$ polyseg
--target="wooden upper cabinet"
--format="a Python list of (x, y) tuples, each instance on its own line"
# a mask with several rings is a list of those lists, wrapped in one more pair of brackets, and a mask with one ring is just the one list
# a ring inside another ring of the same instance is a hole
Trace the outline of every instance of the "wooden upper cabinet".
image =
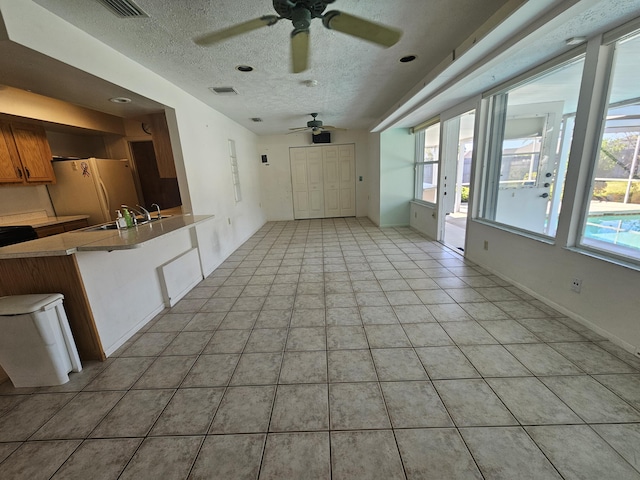
[(0, 184), (36, 184), (55, 183), (55, 176), (52, 165), (52, 156), (44, 128), (39, 125), (14, 122), (0, 121)]
[(164, 113), (155, 114), (149, 115), (153, 144), (160, 178), (177, 178), (167, 121)]
[(22, 166), (20, 162), (20, 158), (17, 152), (11, 129), (10, 124), (4, 122), (0, 122), (0, 183), (23, 183), (23, 177)]
[(26, 183), (55, 183), (55, 176), (52, 165), (52, 156), (44, 128), (38, 125), (15, 123), (11, 122), (11, 128), (15, 143), (23, 168), (23, 177)]

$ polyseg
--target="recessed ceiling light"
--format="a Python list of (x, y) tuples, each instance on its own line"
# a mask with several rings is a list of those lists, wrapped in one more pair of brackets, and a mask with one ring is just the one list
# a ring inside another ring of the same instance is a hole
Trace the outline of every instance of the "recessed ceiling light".
[(110, 98), (109, 100), (114, 103), (118, 103), (122, 104), (131, 103), (132, 100), (130, 98), (124, 97), (112, 97), (114, 98)]
[(238, 65), (235, 69), (241, 72), (250, 72), (254, 70), (254, 68), (250, 66), (246, 65)]
[(318, 81), (314, 79), (308, 79), (310, 80), (305, 80), (301, 82), (303, 84), (308, 87), (315, 87), (318, 85)]
[(587, 38), (583, 36), (575, 36), (577, 37), (572, 37), (565, 40), (566, 45), (571, 45), (571, 46), (575, 45), (579, 45), (587, 41)]
[(408, 63), (413, 61), (417, 58), (416, 55), (408, 55), (403, 57), (398, 60), (402, 63)]

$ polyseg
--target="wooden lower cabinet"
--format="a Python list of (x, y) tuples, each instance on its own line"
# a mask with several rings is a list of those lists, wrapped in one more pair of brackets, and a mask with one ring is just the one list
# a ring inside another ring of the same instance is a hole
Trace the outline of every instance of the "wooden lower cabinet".
[(89, 226), (87, 219), (82, 219), (69, 222), (62, 223), (58, 223), (54, 225), (49, 225), (35, 228), (36, 233), (39, 239), (40, 238), (63, 233), (87, 227)]
[(41, 238), (58, 234), (64, 233), (65, 231), (64, 226), (60, 224), (52, 225), (47, 226), (39, 227), (35, 229), (38, 238)]

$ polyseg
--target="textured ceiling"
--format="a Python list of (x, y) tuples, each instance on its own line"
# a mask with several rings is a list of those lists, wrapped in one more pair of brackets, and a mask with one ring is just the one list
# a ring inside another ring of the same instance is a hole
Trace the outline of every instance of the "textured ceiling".
[[(404, 34), (400, 42), (387, 50), (336, 31), (325, 30), (318, 18), (311, 25), (311, 57), (309, 71), (293, 75), (289, 70), (289, 36), (293, 26), (284, 19), (272, 27), (261, 29), (207, 48), (195, 45), (191, 40), (195, 36), (274, 12), (271, 0), (136, 0), (136, 4), (148, 14), (148, 18), (120, 19), (95, 0), (33, 0), (38, 4), (172, 82), (222, 113), (258, 134), (280, 134), (292, 127), (304, 126), (310, 112), (320, 112), (319, 118), (328, 124), (351, 129), (369, 128), (405, 94), (508, 0), (337, 0), (330, 8), (403, 29)], [(153, 108), (153, 101), (145, 104), (125, 106), (120, 115), (136, 115)], [(232, 86), (240, 93), (236, 96), (214, 95), (208, 88), (214, 86)], [(409, 53), (418, 56), (415, 62), (403, 64), (398, 60)], [(251, 65), (255, 70), (249, 73), (237, 72), (235, 66)], [(305, 80), (317, 80), (318, 86), (311, 88), (303, 85)], [(262, 117), (263, 123), (251, 123), (251, 117)], [(23, 79), (21, 85), (23, 89), (28, 79)]]

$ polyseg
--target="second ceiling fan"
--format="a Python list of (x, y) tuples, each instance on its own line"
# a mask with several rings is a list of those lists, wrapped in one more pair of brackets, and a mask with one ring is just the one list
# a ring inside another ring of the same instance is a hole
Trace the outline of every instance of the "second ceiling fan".
[(310, 114), (313, 118), (313, 120), (307, 122), (307, 127), (302, 127), (290, 128), (290, 133), (297, 133), (305, 131), (311, 131), (313, 135), (318, 135), (325, 131), (346, 130), (344, 129), (328, 125), (325, 126), (321, 120), (316, 119), (318, 113), (312, 113)]
[(291, 49), (292, 69), (293, 73), (299, 73), (305, 71), (308, 67), (309, 53), (309, 31), (312, 18), (322, 18), (322, 23), (326, 28), (338, 31), (388, 48), (398, 42), (402, 34), (401, 30), (380, 24), (336, 10), (323, 13), (327, 6), (336, 0), (273, 0), (273, 7), (279, 15), (267, 15), (197, 37), (193, 40), (198, 45), (209, 46), (235, 36), (249, 32), (265, 26), (271, 26), (283, 19), (291, 20), (294, 28), (291, 34)]

